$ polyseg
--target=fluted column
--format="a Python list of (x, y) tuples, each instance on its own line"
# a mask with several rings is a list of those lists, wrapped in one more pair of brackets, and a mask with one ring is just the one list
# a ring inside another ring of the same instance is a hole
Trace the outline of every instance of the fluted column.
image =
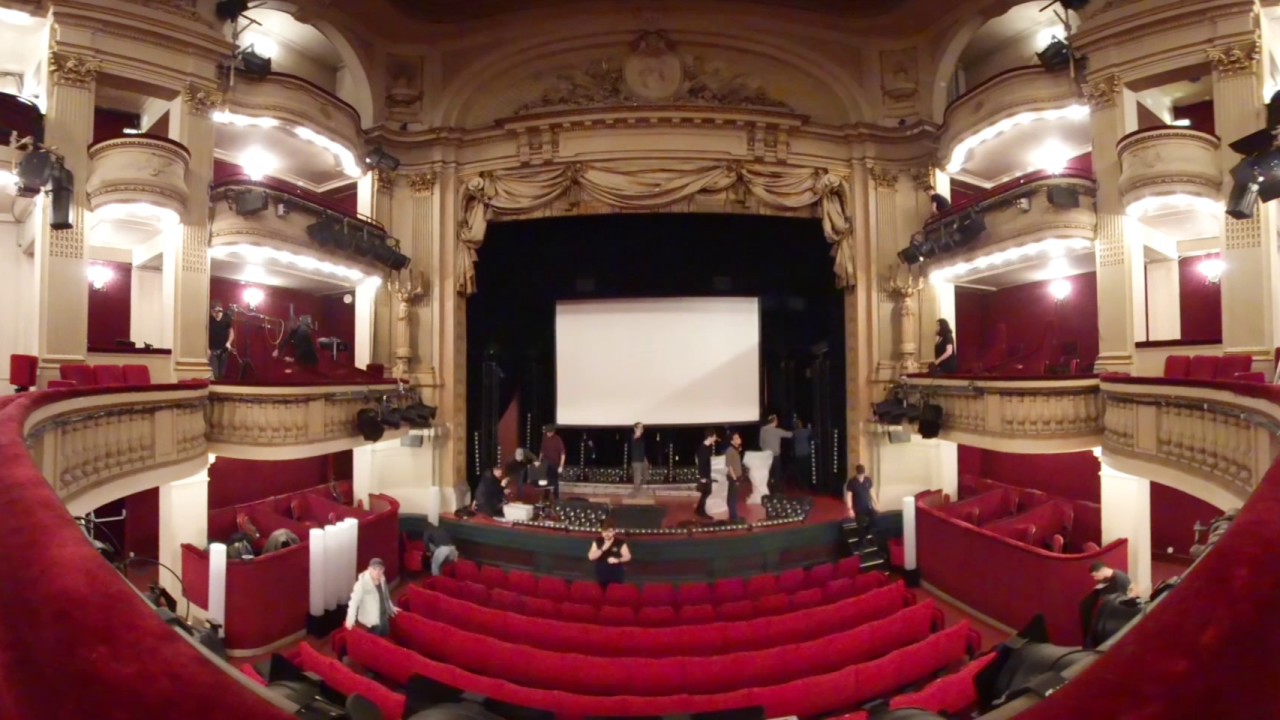
[(50, 198), (41, 196), (44, 209), (34, 248), (38, 315), (37, 334), (41, 384), (58, 376), (58, 366), (65, 363), (83, 362), (87, 351), (88, 290), (86, 277), (87, 201), (84, 188), (89, 175), (88, 147), (92, 140), (95, 98), (95, 86), (99, 62), (90, 57), (55, 51), (49, 57), (49, 99), (45, 121), (45, 144), (62, 154), (67, 169), (73, 173), (75, 186), (71, 211), (72, 229), (55, 231), (49, 228)]
[(222, 94), (214, 88), (191, 84), (170, 107), (170, 136), (188, 148), (191, 158), (186, 175), (189, 195), (181, 226), (173, 231), (176, 240), (164, 244), (162, 259), (163, 309), (162, 313), (163, 341), (172, 351), (176, 380), (209, 377), (207, 337), (210, 274), (209, 251), (209, 186), (213, 178), (215, 128), (210, 115), (223, 101)]
[(1096, 201), (1097, 225), (1095, 246), (1097, 274), (1099, 341), (1098, 369), (1110, 372), (1133, 372), (1135, 341), (1145, 338), (1145, 294), (1143, 245), (1136, 221), (1127, 216), (1119, 194), (1120, 162), (1116, 147), (1119, 139), (1137, 127), (1137, 104), (1133, 93), (1123, 86), (1117, 74), (1090, 80), (1083, 88), (1092, 109), (1093, 163), (1098, 188)]
[(402, 273), (401, 283), (419, 291), (409, 295), (407, 332), (399, 328), (393, 334), (393, 355), (398, 363), (403, 362), (415, 384), (421, 386), (437, 385), (433, 334), (435, 329), (433, 291), (436, 283), (435, 260), (437, 240), (439, 236), (436, 187), (437, 175), (436, 170), (421, 170), (404, 176), (396, 188), (393, 233), (401, 242), (403, 252), (413, 260), (407, 273)]
[(855, 287), (844, 293), (845, 346), (845, 385), (847, 398), (845, 422), (847, 466), (869, 462), (869, 445), (865, 427), (866, 414), (863, 410), (872, 400), (871, 382), (875, 365), (877, 340), (875, 318), (877, 292), (875, 274), (874, 249), (869, 239), (872, 228), (869, 209), (870, 183), (866, 166), (859, 163), (852, 166), (849, 181), (851, 195), (854, 199), (855, 267)]
[[(394, 353), (396, 314), (395, 299), (384, 287), (383, 291), (373, 294), (370, 309), (370, 361), (384, 364), (388, 368), (394, 367)], [(375, 170), (365, 176), (369, 184), (367, 208), (361, 207), (360, 212), (373, 218), (391, 231), (393, 235), (400, 236), (394, 229), (399, 222), (401, 214), (396, 206), (396, 174), (382, 170)]]
[[(1221, 280), (1223, 344), (1227, 353), (1249, 355), (1260, 363), (1269, 363), (1276, 342), (1275, 275), (1280, 272), (1275, 243), (1263, 240), (1274, 235), (1274, 212), (1269, 204), (1259, 204), (1254, 217), (1248, 220), (1223, 219), (1223, 259), (1225, 267)], [(1215, 129), (1222, 139), (1221, 158), (1223, 172), (1228, 170), (1241, 158), (1228, 148), (1229, 143), (1261, 128), (1265, 122), (1265, 105), (1263, 101), (1263, 75), (1259, 63), (1262, 48), (1258, 41), (1220, 47), (1208, 51), (1212, 66)]]
[(466, 298), (457, 292), (457, 221), (459, 181), (456, 164), (450, 157), (439, 171), (436, 190), (441, 196), (439, 226), (440, 230), (433, 295), (439, 302), (437, 341), (439, 345), (440, 363), (437, 367), (439, 416), (447, 426), (439, 458), (438, 474), (444, 493), (441, 509), (450, 510), (452, 505), (466, 501), (468, 492), (467, 383)]
[(874, 378), (880, 382), (890, 382), (897, 376), (899, 362), (898, 353), (905, 338), (896, 336), (899, 328), (894, 316), (896, 312), (896, 299), (888, 289), (886, 275), (891, 277), (898, 264), (896, 254), (901, 247), (906, 245), (913, 230), (901, 224), (898, 209), (898, 186), (901, 178), (899, 172), (891, 168), (872, 166), (867, 169), (867, 188), (872, 214), (869, 228), (873, 233), (875, 272), (877, 288), (874, 311), (877, 317), (879, 330), (875, 356), (868, 358), (869, 363), (874, 363)]

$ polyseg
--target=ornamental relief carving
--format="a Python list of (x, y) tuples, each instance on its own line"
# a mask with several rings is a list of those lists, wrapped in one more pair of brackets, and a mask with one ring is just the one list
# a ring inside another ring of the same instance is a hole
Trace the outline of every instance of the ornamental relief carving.
[(543, 81), (544, 87), (538, 97), (518, 107), (514, 114), (519, 115), (546, 109), (616, 106), (673, 105), (683, 104), (767, 108), (791, 111), (791, 107), (771, 94), (758, 80), (715, 61), (691, 54), (678, 54), (676, 46), (663, 31), (649, 31), (638, 36), (624, 58), (603, 58), (578, 69), (563, 70)]
[(892, 189), (896, 188), (898, 182), (899, 176), (896, 171), (886, 168), (872, 165), (868, 169), (868, 177), (876, 188), (883, 189)]
[(49, 60), (49, 72), (55, 84), (71, 87), (86, 88), (93, 84), (96, 80), (96, 76), (100, 68), (100, 63), (96, 58), (55, 51), (50, 53)]
[(194, 84), (188, 84), (183, 91), (183, 101), (196, 115), (207, 116), (223, 106), (225, 99), (224, 93), (213, 89)]
[(1261, 42), (1256, 37), (1253, 41), (1217, 48), (1212, 48), (1207, 51), (1209, 60), (1214, 71), (1222, 75), (1230, 75), (1253, 72), (1261, 55)]
[(416, 196), (426, 196), (432, 193), (436, 183), (437, 176), (435, 171), (426, 171), (428, 172), (419, 173), (408, 176), (407, 181), (411, 193)]
[(1095, 111), (1112, 107), (1123, 86), (1121, 79), (1116, 73), (1111, 75), (1087, 82), (1081, 86), (1081, 90), (1091, 109)]

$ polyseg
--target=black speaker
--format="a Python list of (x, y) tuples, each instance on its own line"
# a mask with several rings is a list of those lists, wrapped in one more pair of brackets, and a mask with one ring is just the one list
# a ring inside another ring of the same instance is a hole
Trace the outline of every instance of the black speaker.
[(1068, 187), (1054, 186), (1047, 189), (1047, 199), (1052, 206), (1065, 209), (1076, 208), (1080, 207), (1080, 196), (1077, 190)]
[(359, 431), (365, 440), (373, 442), (381, 439), (385, 432), (378, 411), (369, 408), (365, 408), (358, 411), (356, 415), (356, 424)]
[(265, 211), (269, 205), (269, 198), (266, 191), (246, 191), (235, 194), (234, 198), (234, 209), (237, 214), (241, 216), (250, 216)]
[(918, 422), (918, 430), (923, 438), (930, 439), (938, 437), (942, 426), (943, 410), (940, 405), (932, 404), (925, 404), (922, 408), (920, 414), (920, 418)]
[(956, 232), (961, 242), (966, 244), (975, 240), (986, 230), (985, 221), (982, 216), (974, 212), (970, 212), (959, 220), (956, 227)]

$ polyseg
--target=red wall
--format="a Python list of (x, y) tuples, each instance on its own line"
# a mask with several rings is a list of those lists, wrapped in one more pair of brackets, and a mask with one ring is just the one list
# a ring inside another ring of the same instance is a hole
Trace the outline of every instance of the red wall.
[(126, 512), (126, 537), (122, 539), (126, 552), (142, 557), (158, 558), (159, 522), (158, 518), (159, 502), (159, 492), (156, 487), (127, 497), (124, 501), (124, 508)]
[(102, 291), (92, 289), (86, 278), (85, 286), (88, 297), (88, 345), (93, 346), (113, 346), (115, 339), (129, 339), (131, 330), (131, 265), (127, 263), (95, 261), (89, 264), (109, 267), (115, 275)]
[[(962, 367), (981, 358), (987, 341), (996, 325), (1005, 323), (1009, 343), (1022, 343), (1028, 351), (1040, 340), (1048, 320), (1055, 320), (1057, 324), (1056, 341), (1076, 341), (1082, 366), (1087, 369), (1092, 366), (1098, 352), (1096, 275), (1091, 272), (1068, 277), (1073, 289), (1070, 295), (1059, 304), (1048, 292), (1049, 281), (1035, 282), (988, 292), (956, 288), (956, 330), (958, 351)], [(925, 355), (931, 354), (931, 348), (925, 348)]]
[(125, 136), (124, 129), (139, 129), (140, 115), (102, 108), (94, 108), (93, 143)]
[(1207, 340), (1211, 344), (1220, 342), (1222, 337), (1221, 289), (1219, 284), (1209, 283), (1198, 269), (1200, 263), (1210, 259), (1220, 259), (1220, 254), (1214, 253), (1205, 255), (1183, 258), (1179, 260), (1179, 281), (1181, 324), (1180, 339), (1185, 340)]
[(1196, 523), (1207, 525), (1209, 521), (1223, 514), (1215, 507), (1174, 488), (1151, 482), (1152, 543), (1153, 553), (1159, 555), (1167, 552), (1168, 548), (1172, 547), (1175, 555), (1188, 556), (1194, 537), (1193, 528)]
[[(209, 469), (208, 508), (212, 510), (248, 503), (321, 485), (333, 479), (343, 480), (350, 479), (351, 450), (340, 453), (288, 461), (256, 461), (219, 457)], [(343, 475), (337, 474), (344, 464), (347, 472)]]
[(348, 184), (323, 193), (324, 196), (330, 199), (343, 210), (353, 215), (358, 214), (358, 187), (357, 183), (353, 182)]
[(1189, 119), (1191, 123), (1190, 128), (1203, 132), (1216, 135), (1216, 131), (1214, 119), (1214, 105), (1212, 99), (1201, 102), (1173, 108), (1173, 115), (1175, 119)]
[[(291, 318), (289, 305), (293, 305), (293, 316), (311, 315), (316, 324), (316, 338), (336, 336), (354, 347), (354, 306), (343, 302), (344, 293), (332, 295), (314, 295), (301, 291), (242, 282), (214, 276), (210, 281), (210, 302), (220, 302), (225, 308), (233, 304), (246, 307), (243, 297), (245, 288), (256, 287), (264, 291), (264, 299), (257, 309), (260, 314), (287, 321)], [(236, 351), (260, 368), (268, 366), (271, 352), (275, 346), (271, 343), (279, 340), (280, 327), (273, 323), (268, 332), (259, 321), (249, 318), (235, 317)], [(339, 353), (338, 364), (350, 365), (353, 357), (352, 352)]]

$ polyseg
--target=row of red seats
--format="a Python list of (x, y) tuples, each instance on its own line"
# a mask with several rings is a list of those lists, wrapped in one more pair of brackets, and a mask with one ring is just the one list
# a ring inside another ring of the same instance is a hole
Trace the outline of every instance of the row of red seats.
[(382, 713), (384, 720), (401, 720), (405, 712), (406, 700), (404, 695), (394, 692), (375, 680), (362, 675), (335, 659), (323, 655), (304, 641), (299, 646), (296, 655), (290, 658), (296, 665), (306, 672), (315, 674), (327, 685), (345, 696), (360, 695), (374, 703)]
[(663, 696), (682, 693), (711, 694), (781, 684), (809, 676), (828, 673), (871, 660), (928, 638), (942, 621), (940, 611), (929, 600), (874, 622), (801, 644), (703, 657), (670, 657), (654, 658), (638, 656), (611, 658), (548, 650), (516, 644), (455, 628), (450, 625), (410, 613), (400, 613), (392, 621), (392, 638), (399, 644), (433, 660), (449, 664), (480, 675), (504, 679), (528, 687), (590, 695)]
[[(150, 385), (151, 381), (148, 367), (144, 365), (105, 365), (67, 364), (60, 366), (60, 380), (51, 380), (47, 386), (51, 389), (73, 387), (85, 387), (119, 385)], [(39, 358), (32, 355), (12, 354), (10, 358), (10, 381), (14, 386), (26, 390), (37, 386)]]
[[(556, 619), (528, 617), (492, 608), (486, 608), (418, 588), (411, 588), (399, 601), (407, 611), (460, 629), (519, 644), (549, 650), (602, 656), (617, 655), (638, 655), (647, 657), (700, 656), (773, 648), (814, 640), (885, 618), (915, 603), (915, 598), (900, 581), (887, 586), (837, 601), (825, 606), (801, 610), (780, 616), (724, 621), (715, 618), (692, 626), (632, 627), (609, 625), (584, 627), (582, 623)], [(852, 582), (844, 578), (831, 584)]]
[(1251, 372), (1252, 358), (1246, 355), (1227, 355), (1221, 356), (1199, 355), (1192, 356), (1178, 355), (1166, 356), (1163, 377), (1171, 379), (1200, 380), (1224, 380), (1266, 383), (1267, 379), (1265, 374), (1260, 372)]
[[(482, 676), (425, 657), (361, 630), (347, 635), (346, 649), (357, 664), (396, 684), (407, 685), (414, 675), (420, 675), (444, 684), (510, 704), (552, 712), (563, 718), (614, 717), (633, 715), (651, 716), (711, 712), (762, 706), (768, 717), (815, 716), (853, 708), (925, 681), (948, 668), (957, 667), (971, 658), (978, 637), (965, 620), (958, 624), (880, 658), (821, 675), (815, 675), (776, 685), (705, 695), (676, 694), (660, 697), (582, 695), (558, 691), (529, 688), (496, 678)], [(593, 677), (606, 662), (591, 658), (586, 665), (561, 669), (567, 675)]]
[(779, 593), (790, 594), (821, 587), (832, 579), (857, 577), (860, 572), (859, 557), (853, 556), (834, 563), (826, 563), (806, 569), (795, 569), (776, 574), (755, 576), (749, 579), (737, 578), (720, 579), (711, 583), (687, 583), (676, 586), (670, 583), (612, 584), (604, 591), (598, 583), (589, 581), (568, 581), (563, 578), (515, 570), (507, 571), (491, 565), (481, 566), (465, 559), (446, 566), (445, 575), (463, 581), (557, 602), (634, 607), (718, 604), (746, 600), (752, 600)]
[(888, 582), (887, 575), (880, 573), (867, 573), (851, 578), (837, 578), (818, 588), (811, 588), (790, 594), (780, 592), (753, 600), (732, 601), (717, 605), (706, 603), (676, 607), (669, 605), (644, 606), (638, 610), (628, 605), (594, 605), (570, 602), (557, 602), (534, 596), (523, 596), (508, 590), (491, 590), (485, 586), (444, 577), (430, 578), (423, 584), (426, 588), (469, 603), (534, 617), (550, 618), (579, 623), (658, 626), (695, 624), (718, 621), (741, 620), (786, 613), (824, 605), (883, 586)]
[[(997, 656), (994, 652), (968, 663), (957, 672), (949, 674), (932, 682), (917, 692), (906, 693), (893, 697), (889, 703), (889, 710), (912, 709), (950, 716), (963, 714), (974, 708), (979, 700), (975, 683), (975, 676), (991, 664)], [(839, 716), (832, 720), (869, 720), (870, 716), (865, 710)]]

